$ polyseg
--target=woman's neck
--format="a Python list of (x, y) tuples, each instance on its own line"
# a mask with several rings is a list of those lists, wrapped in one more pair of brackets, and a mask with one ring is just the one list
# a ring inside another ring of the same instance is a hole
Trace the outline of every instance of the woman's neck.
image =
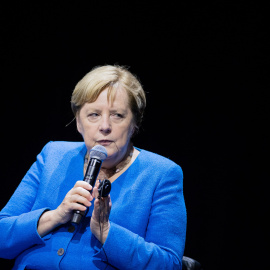
[(103, 180), (105, 179), (109, 179), (115, 175), (117, 174), (121, 174), (122, 171), (128, 167), (131, 161), (134, 149), (132, 143), (130, 143), (124, 156), (119, 163), (114, 166), (109, 167), (101, 167), (99, 175), (98, 174), (99, 179)]

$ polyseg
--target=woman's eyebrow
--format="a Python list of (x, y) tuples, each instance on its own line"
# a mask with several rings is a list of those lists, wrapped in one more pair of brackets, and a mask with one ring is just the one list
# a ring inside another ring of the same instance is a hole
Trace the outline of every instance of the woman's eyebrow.
[(119, 113), (119, 112), (123, 114), (126, 114), (127, 112), (127, 110), (125, 109), (119, 108), (117, 109), (112, 109), (111, 108), (110, 113)]

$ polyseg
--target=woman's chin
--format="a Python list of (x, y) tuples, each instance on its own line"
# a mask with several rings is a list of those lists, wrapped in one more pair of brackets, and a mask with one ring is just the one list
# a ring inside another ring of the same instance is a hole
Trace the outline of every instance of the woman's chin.
[(117, 153), (109, 153), (111, 152), (107, 150), (107, 156), (105, 160), (103, 162), (107, 163), (108, 162), (112, 162), (117, 160)]

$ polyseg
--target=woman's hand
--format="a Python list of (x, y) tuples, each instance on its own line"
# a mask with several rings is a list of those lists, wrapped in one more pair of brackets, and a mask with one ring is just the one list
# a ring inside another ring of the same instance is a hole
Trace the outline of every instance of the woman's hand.
[(59, 225), (67, 223), (73, 216), (74, 210), (84, 211), (91, 206), (91, 202), (93, 198), (89, 191), (92, 190), (92, 186), (88, 183), (84, 181), (77, 181), (73, 188), (67, 193), (64, 199), (60, 205), (55, 210), (47, 211), (43, 213), (39, 220), (37, 229), (40, 236), (43, 237)]
[(84, 181), (77, 181), (73, 188), (67, 193), (64, 199), (61, 204), (60, 204), (56, 210), (56, 214), (58, 215), (59, 221), (60, 224), (64, 224), (68, 222), (72, 217), (75, 209), (76, 210), (85, 211), (87, 208), (91, 206), (91, 201), (93, 200), (93, 196), (91, 195), (89, 191), (92, 190), (92, 186), (88, 183)]
[(110, 228), (109, 217), (112, 204), (110, 196), (98, 198), (98, 190), (96, 186), (93, 191), (93, 194), (96, 198), (94, 204), (94, 209), (92, 215), (92, 217), (90, 223), (90, 227), (92, 232), (96, 237), (103, 245), (105, 242)]

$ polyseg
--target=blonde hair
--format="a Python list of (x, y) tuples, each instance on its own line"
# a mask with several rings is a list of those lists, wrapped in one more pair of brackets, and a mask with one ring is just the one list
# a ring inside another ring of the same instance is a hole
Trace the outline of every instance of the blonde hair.
[(114, 100), (116, 91), (120, 87), (125, 90), (128, 96), (129, 101), (129, 105), (133, 114), (135, 122), (135, 129), (138, 130), (140, 125), (142, 121), (144, 110), (146, 106), (146, 98), (145, 93), (138, 79), (130, 72), (126, 68), (122, 66), (113, 65), (97, 66), (84, 76), (77, 84), (72, 94), (71, 101), (71, 107), (73, 112), (76, 117), (82, 106), (86, 103), (90, 103), (95, 101), (103, 90), (108, 89), (108, 100), (112, 101)]

